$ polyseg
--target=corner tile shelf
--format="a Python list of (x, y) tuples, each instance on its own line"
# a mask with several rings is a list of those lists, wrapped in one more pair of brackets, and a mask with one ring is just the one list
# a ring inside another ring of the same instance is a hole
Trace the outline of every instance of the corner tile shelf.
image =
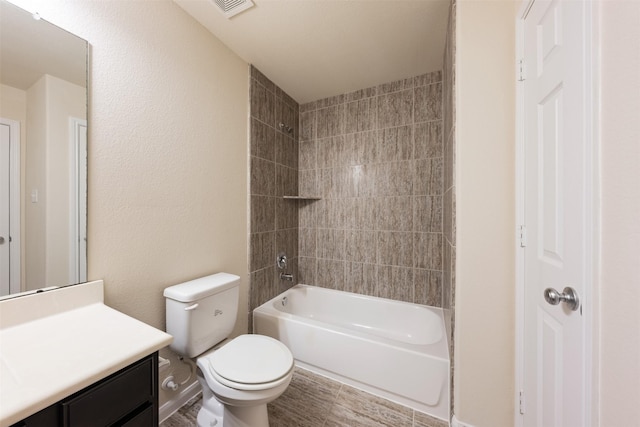
[(321, 200), (321, 197), (315, 196), (283, 196), (283, 199), (294, 200)]

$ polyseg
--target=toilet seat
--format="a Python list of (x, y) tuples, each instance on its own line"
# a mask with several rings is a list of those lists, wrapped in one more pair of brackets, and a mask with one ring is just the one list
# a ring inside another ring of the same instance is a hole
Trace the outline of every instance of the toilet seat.
[(294, 364), (292, 355), (288, 348), (282, 343), (270, 337), (259, 335), (241, 335), (217, 350), (202, 357), (210, 373), (214, 379), (225, 386), (239, 390), (263, 390), (275, 387), (289, 380), (289, 376)]

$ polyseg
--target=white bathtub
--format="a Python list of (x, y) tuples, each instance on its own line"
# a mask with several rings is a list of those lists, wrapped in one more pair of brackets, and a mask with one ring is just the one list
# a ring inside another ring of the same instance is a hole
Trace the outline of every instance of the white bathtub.
[(449, 356), (442, 309), (304, 285), (297, 285), (257, 308), (253, 313), (253, 332), (276, 338), (288, 346), (299, 366), (329, 377), (444, 420), (449, 420)]

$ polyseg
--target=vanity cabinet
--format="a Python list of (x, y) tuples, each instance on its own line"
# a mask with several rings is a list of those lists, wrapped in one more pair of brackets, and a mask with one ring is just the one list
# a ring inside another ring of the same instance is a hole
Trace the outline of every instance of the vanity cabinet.
[(29, 427), (33, 426), (44, 427), (101, 427), (112, 426), (135, 427), (156, 427), (158, 423), (158, 353), (155, 352), (108, 377), (11, 426), (14, 427)]

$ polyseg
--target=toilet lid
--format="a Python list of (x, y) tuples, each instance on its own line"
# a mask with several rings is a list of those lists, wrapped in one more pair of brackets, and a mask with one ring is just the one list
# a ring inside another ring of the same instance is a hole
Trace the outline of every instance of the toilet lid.
[(282, 343), (270, 337), (259, 335), (241, 335), (222, 347), (208, 357), (210, 366), (219, 376), (231, 382), (243, 384), (257, 384), (273, 382), (288, 374), (293, 365), (293, 357), (289, 349)]

